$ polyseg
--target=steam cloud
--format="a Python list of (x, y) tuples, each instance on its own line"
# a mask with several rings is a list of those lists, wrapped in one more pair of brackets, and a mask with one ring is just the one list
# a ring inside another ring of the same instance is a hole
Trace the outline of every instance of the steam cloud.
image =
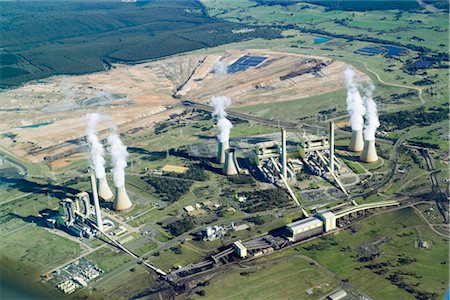
[(233, 126), (230, 121), (226, 118), (227, 114), (225, 110), (231, 103), (230, 97), (222, 96), (213, 96), (210, 101), (209, 105), (215, 109), (212, 113), (212, 117), (216, 117), (216, 115), (218, 120), (217, 125), (219, 131), (217, 137), (220, 142), (225, 142), (229, 140), (230, 132)]
[(344, 72), (345, 83), (347, 90), (347, 96), (346, 100), (347, 104), (347, 110), (350, 115), (350, 121), (352, 130), (363, 130), (364, 121), (365, 107), (363, 103), (363, 100), (358, 90), (358, 85), (355, 81), (356, 74), (351, 68), (347, 67)]
[(123, 144), (119, 137), (117, 133), (113, 132), (108, 138), (108, 145), (109, 143), (108, 151), (110, 152), (112, 161), (113, 168), (112, 169), (114, 182), (116, 189), (125, 185), (125, 172), (124, 170), (127, 165), (127, 158), (129, 155), (127, 151), (127, 147)]
[(364, 125), (364, 139), (368, 141), (374, 140), (376, 131), (380, 124), (378, 116), (377, 107), (376, 103), (373, 98), (373, 92), (375, 88), (373, 84), (369, 82), (369, 84), (365, 91), (364, 102), (366, 109), (365, 117), (366, 121)]
[(102, 115), (95, 113), (90, 113), (85, 116), (86, 124), (86, 128), (87, 138), (90, 148), (90, 156), (91, 162), (94, 168), (95, 174), (98, 179), (103, 178), (106, 176), (104, 167), (105, 163), (104, 157), (104, 149), (97, 136), (97, 126), (99, 122), (103, 119)]
[(216, 74), (219, 74), (224, 75), (222, 74), (227, 74), (228, 71), (226, 63), (223, 61), (219, 61), (215, 63), (212, 68), (212, 72)]

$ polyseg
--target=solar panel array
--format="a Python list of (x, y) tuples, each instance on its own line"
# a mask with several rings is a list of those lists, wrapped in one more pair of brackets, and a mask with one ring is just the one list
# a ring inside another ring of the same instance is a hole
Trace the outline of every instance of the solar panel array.
[(244, 71), (251, 67), (254, 67), (258, 65), (266, 59), (267, 59), (267, 57), (259, 56), (250, 56), (246, 55), (240, 58), (231, 65), (228, 68), (228, 73), (235, 73), (240, 71)]

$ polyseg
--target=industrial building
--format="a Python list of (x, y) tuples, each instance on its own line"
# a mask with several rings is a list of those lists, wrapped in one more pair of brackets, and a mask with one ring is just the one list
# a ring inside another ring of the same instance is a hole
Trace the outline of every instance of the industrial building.
[(308, 218), (297, 221), (286, 225), (286, 230), (284, 235), (289, 241), (294, 242), (308, 238), (312, 236), (318, 235), (324, 231), (323, 226), (323, 222), (319, 219), (315, 217), (308, 217)]

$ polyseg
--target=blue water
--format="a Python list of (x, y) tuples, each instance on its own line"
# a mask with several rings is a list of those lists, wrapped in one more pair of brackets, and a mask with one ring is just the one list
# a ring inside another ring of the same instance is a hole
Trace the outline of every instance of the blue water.
[(432, 65), (432, 61), (426, 60), (422, 60), (417, 62), (414, 64), (415, 67), (420, 69), (425, 68), (425, 69), (431, 66)]
[(385, 53), (387, 51), (382, 49), (370, 47), (364, 47), (359, 49), (358, 49), (354, 51), (356, 53), (363, 54), (367, 55), (372, 56)]
[(228, 73), (235, 73), (239, 71), (244, 71), (251, 67), (254, 67), (258, 65), (268, 57), (258, 56), (250, 56), (246, 55), (240, 58), (231, 65), (228, 68)]
[(23, 126), (20, 126), (20, 128), (36, 128), (52, 124), (53, 122), (54, 121), (51, 121), (47, 122), (39, 123), (35, 124)]
[(315, 39), (314, 37), (314, 42), (315, 44), (319, 44), (324, 43), (330, 40), (329, 38), (321, 37), (316, 37)]
[(399, 56), (406, 55), (407, 53), (406, 49), (399, 47), (389, 45), (385, 45), (381, 47), (387, 50), (387, 53), (385, 53), (389, 56)]

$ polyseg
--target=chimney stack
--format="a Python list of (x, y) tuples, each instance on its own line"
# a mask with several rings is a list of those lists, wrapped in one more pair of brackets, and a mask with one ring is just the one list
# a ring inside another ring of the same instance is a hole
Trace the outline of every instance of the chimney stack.
[(361, 154), (360, 159), (361, 161), (369, 163), (374, 162), (376, 162), (378, 159), (377, 152), (376, 154), (375, 140), (366, 140), (364, 144), (364, 148)]
[(281, 140), (282, 144), (281, 151), (282, 152), (281, 155), (282, 171), (282, 175), (285, 180), (287, 180), (287, 155), (286, 136), (286, 131), (283, 127), (281, 130)]
[(334, 171), (334, 122), (330, 122), (329, 127), (329, 150), (330, 154), (329, 159), (329, 166), (332, 173), (334, 173), (335, 169)]
[(98, 179), (98, 196), (102, 198), (104, 200), (111, 200), (113, 197), (114, 196), (107, 182), (106, 176)]
[(128, 210), (132, 207), (132, 203), (128, 196), (124, 185), (120, 187), (116, 188), (116, 196), (113, 205), (114, 210), (119, 211), (124, 211)]
[(239, 172), (239, 166), (236, 157), (234, 148), (228, 148), (225, 152), (225, 160), (223, 169), (223, 173), (226, 175), (237, 175)]
[(354, 152), (360, 152), (363, 150), (364, 146), (363, 135), (362, 130), (353, 130), (351, 139), (348, 149)]
[(226, 156), (225, 152), (228, 148), (229, 150), (229, 141), (221, 142), (219, 140), (218, 145), (217, 163), (224, 164), (225, 162)]
[(99, 200), (97, 190), (97, 185), (95, 176), (92, 172), (91, 177), (91, 182), (93, 198), (95, 211), (96, 216), (96, 220), (97, 226), (100, 232), (103, 232), (103, 225), (101, 216)]

